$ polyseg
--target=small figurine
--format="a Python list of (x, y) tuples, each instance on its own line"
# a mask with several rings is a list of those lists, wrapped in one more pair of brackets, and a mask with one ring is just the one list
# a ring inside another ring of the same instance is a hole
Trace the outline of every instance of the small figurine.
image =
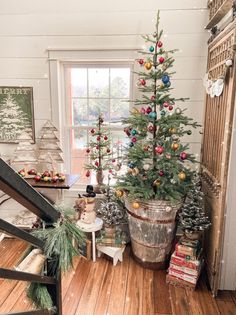
[(81, 214), (85, 211), (86, 207), (86, 198), (82, 197), (79, 193), (78, 197), (80, 198), (76, 199), (75, 203), (74, 208), (76, 212), (74, 220), (75, 218), (76, 222), (77, 220), (81, 219)]
[(96, 218), (96, 211), (95, 213), (94, 208), (95, 202), (93, 197), (88, 197), (84, 199), (86, 200), (86, 206), (83, 212), (82, 212), (80, 220), (84, 222), (85, 223), (90, 224), (95, 222)]

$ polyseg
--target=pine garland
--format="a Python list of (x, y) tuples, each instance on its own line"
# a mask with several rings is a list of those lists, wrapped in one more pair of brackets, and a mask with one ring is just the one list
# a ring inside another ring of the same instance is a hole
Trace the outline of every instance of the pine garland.
[(27, 291), (27, 296), (32, 300), (36, 307), (42, 309), (53, 310), (53, 302), (49, 293), (47, 289), (46, 285), (38, 283), (31, 283)]

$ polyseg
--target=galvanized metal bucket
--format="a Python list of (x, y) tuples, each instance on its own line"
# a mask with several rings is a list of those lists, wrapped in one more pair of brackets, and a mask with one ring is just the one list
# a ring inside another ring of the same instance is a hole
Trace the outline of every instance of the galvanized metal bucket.
[(168, 261), (176, 229), (176, 214), (181, 206), (181, 203), (171, 204), (170, 202), (161, 200), (139, 201), (140, 206), (137, 210), (132, 207), (132, 202), (125, 196), (125, 205), (127, 210), (131, 240), (132, 252), (135, 259), (143, 266), (152, 269), (165, 269)]

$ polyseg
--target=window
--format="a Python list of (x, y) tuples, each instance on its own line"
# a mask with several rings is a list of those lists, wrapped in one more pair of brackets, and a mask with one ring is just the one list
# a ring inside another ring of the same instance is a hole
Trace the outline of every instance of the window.
[(86, 185), (90, 183), (95, 185), (95, 175), (88, 178), (85, 175), (84, 164), (88, 163), (88, 157), (86, 153), (86, 148), (90, 140), (90, 131), (95, 125), (99, 113), (103, 114), (106, 129), (110, 134), (112, 148), (121, 152), (123, 147), (127, 141), (121, 122), (122, 118), (128, 117), (130, 104), (128, 100), (131, 98), (130, 92), (131, 80), (131, 65), (127, 64), (111, 65), (98, 64), (94, 65), (82, 65), (65, 65), (66, 106), (67, 120), (69, 127), (69, 143), (70, 173), (80, 173), (80, 184)]

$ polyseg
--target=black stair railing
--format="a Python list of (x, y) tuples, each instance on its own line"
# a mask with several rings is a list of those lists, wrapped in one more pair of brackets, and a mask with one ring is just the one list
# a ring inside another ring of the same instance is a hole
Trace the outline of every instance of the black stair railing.
[[(0, 189), (39, 217), (47, 223), (53, 223), (59, 219), (60, 215), (56, 209), (40, 194), (20, 176), (4, 161), (0, 157)], [(37, 282), (46, 284), (48, 286), (50, 295), (55, 306), (55, 311), (45, 310), (34, 310), (22, 312), (8, 313), (4, 313), (4, 315), (49, 315), (51, 314), (62, 315), (61, 278), (61, 273), (59, 272), (57, 277), (46, 276), (24, 272), (0, 268), (0, 278), (8, 279), (31, 282)], [(44, 244), (43, 241), (25, 231), (22, 230), (0, 218), (0, 230), (12, 235), (29, 243), (38, 248), (43, 248)]]

